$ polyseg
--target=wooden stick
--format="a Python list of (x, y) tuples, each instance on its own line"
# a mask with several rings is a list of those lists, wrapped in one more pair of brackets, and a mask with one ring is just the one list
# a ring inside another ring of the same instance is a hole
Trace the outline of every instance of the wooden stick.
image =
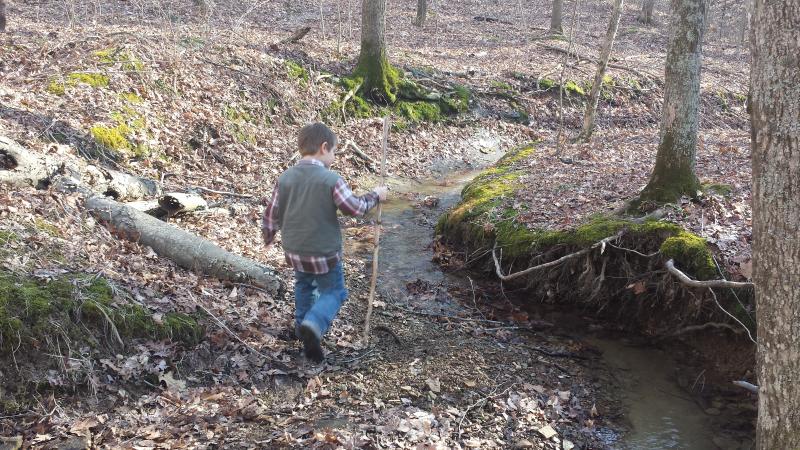
[[(368, 300), (368, 305), (365, 322), (363, 338), (365, 343), (369, 343), (369, 338), (370, 322), (375, 294), (378, 270), (379, 242), (381, 227), (382, 204), (379, 202), (377, 208), (377, 218), (375, 226), (374, 239), (374, 249), (372, 269), (372, 275)], [(385, 185), (386, 171), (386, 158), (390, 120), (389, 116), (385, 116), (383, 122), (382, 156), (381, 165), (381, 185)]]

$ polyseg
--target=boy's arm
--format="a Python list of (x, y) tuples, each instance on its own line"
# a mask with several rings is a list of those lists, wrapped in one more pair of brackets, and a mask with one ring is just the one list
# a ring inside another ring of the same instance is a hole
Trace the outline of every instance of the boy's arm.
[(378, 204), (379, 200), (378, 194), (374, 192), (370, 192), (362, 196), (356, 196), (348, 186), (344, 179), (340, 178), (337, 182), (333, 189), (333, 198), (337, 207), (343, 214), (353, 216), (362, 216)]
[(271, 199), (267, 205), (262, 220), (262, 235), (265, 245), (269, 246), (273, 241), (279, 229), (278, 202), (278, 186), (276, 182)]

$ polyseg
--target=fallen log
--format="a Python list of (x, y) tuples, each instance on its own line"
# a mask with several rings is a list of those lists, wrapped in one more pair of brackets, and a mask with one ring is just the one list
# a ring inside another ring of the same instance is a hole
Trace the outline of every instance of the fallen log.
[(41, 189), (54, 185), (65, 190), (77, 190), (79, 186), (87, 188), (94, 192), (122, 200), (134, 200), (161, 195), (161, 188), (158, 182), (148, 179), (93, 165), (79, 159), (73, 160), (37, 154), (26, 149), (7, 137), (0, 136), (0, 182), (18, 186), (29, 186)]
[(43, 187), (49, 184), (49, 180), (53, 174), (57, 172), (59, 165), (52, 163), (48, 164), (46, 160), (28, 151), (14, 141), (4, 136), (0, 136), (0, 182), (17, 186), (30, 186), (38, 188)]
[(170, 216), (174, 216), (178, 214), (199, 210), (203, 210), (208, 208), (208, 205), (205, 199), (199, 195), (188, 193), (168, 193), (160, 198), (158, 201), (158, 205)]
[(183, 268), (198, 271), (221, 280), (251, 284), (266, 290), (275, 298), (282, 297), (286, 287), (274, 270), (255, 261), (226, 251), (212, 242), (159, 220), (133, 208), (104, 197), (94, 196), (87, 199), (86, 203), (87, 209), (101, 221), (107, 223), (114, 232), (121, 238), (149, 246), (159, 255), (170, 259)]

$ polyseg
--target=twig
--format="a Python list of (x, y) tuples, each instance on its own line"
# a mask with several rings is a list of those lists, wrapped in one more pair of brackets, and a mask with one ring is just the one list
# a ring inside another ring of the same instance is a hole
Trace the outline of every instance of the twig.
[(646, 258), (651, 258), (656, 256), (660, 254), (660, 250), (657, 251), (650, 254), (644, 254), (636, 250), (617, 246), (609, 242), (608, 245), (614, 248), (625, 251), (633, 253)]
[[(375, 294), (378, 271), (378, 259), (380, 247), (379, 242), (381, 227), (382, 206), (379, 200), (377, 208), (377, 217), (375, 225), (374, 238), (374, 251), (373, 258), (372, 275), (368, 300), (368, 304), (363, 335), (364, 342), (369, 342), (369, 336), (370, 322)], [(385, 116), (383, 122), (382, 156), (381, 167), (381, 184), (385, 184), (386, 172), (386, 156), (388, 143), (389, 125), (390, 120), (389, 116)]]
[(203, 310), (207, 314), (225, 331), (239, 342), (244, 345), (247, 349), (260, 356), (269, 360), (272, 360), (272, 358), (256, 349), (242, 339), (235, 333), (231, 330), (215, 315), (209, 310), (197, 301), (193, 294), (189, 291), (189, 295), (194, 304)]
[(691, 287), (702, 288), (751, 288), (755, 285), (751, 282), (736, 282), (724, 280), (710, 280), (704, 281), (692, 280), (684, 273), (675, 267), (673, 258), (665, 262), (665, 268), (676, 277), (684, 284)]
[(746, 332), (749, 338), (754, 344), (758, 345), (758, 343), (753, 337), (748, 327), (745, 326), (740, 320), (723, 308), (719, 302), (715, 293), (712, 288), (708, 288), (709, 292), (710, 292), (715, 303), (720, 310), (740, 325)]
[(607, 243), (619, 237), (620, 233), (607, 237), (588, 247), (579, 251), (564, 256), (556, 260), (530, 267), (524, 270), (506, 275), (502, 274), (501, 266), (496, 254), (496, 245), (492, 252), (494, 262), (497, 276), (503, 281), (507, 281), (518, 278), (538, 270), (555, 266), (563, 262), (585, 254), (598, 247), (604, 248)]
[(249, 194), (239, 194), (234, 192), (224, 191), (220, 191), (212, 189), (199, 186), (194, 186), (193, 189), (195, 189), (206, 192), (216, 194), (230, 196), (240, 198), (253, 198), (253, 195)]
[(360, 82), (354, 86), (351, 90), (349, 90), (342, 101), (342, 105), (341, 109), (343, 120), (347, 121), (346, 120), (346, 104), (354, 95), (360, 88), (363, 83), (364, 82)]
[(347, 148), (352, 148), (353, 152), (359, 157), (363, 159), (371, 164), (376, 164), (376, 161), (368, 155), (361, 150), (359, 146), (352, 141), (349, 140), (345, 142), (345, 147), (341, 150), (341, 154), (345, 152)]
[(699, 331), (710, 328), (721, 328), (730, 330), (734, 333), (739, 334), (744, 333), (744, 330), (739, 329), (731, 325), (726, 323), (716, 322), (711, 322), (700, 325), (687, 326), (676, 331), (669, 336), (675, 336), (686, 333), (690, 332)]
[(510, 390), (515, 384), (511, 384), (504, 390), (498, 394), (494, 394), (499, 389), (500, 385), (495, 386), (490, 393), (486, 396), (481, 398), (477, 401), (468, 407), (461, 416), (458, 422), (457, 427), (457, 434), (460, 439), (462, 433), (461, 428), (463, 421), (468, 413), (474, 408), (483, 402), (484, 404), (490, 399), (501, 396)]

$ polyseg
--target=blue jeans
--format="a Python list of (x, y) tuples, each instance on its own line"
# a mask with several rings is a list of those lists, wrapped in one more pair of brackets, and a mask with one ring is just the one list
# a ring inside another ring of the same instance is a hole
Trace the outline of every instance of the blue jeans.
[(296, 309), (295, 313), (296, 331), (303, 321), (309, 321), (318, 327), (322, 336), (326, 333), (341, 306), (347, 298), (348, 293), (345, 287), (343, 270), (341, 261), (326, 274), (314, 274), (295, 271), (295, 301)]

